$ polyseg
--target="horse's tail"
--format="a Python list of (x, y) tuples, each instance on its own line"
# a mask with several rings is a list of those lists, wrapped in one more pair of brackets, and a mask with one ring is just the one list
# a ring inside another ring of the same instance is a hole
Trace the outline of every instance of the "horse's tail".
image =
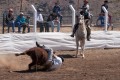
[(25, 55), (27, 53), (25, 52), (19, 54), (18, 53), (14, 55), (16, 56)]

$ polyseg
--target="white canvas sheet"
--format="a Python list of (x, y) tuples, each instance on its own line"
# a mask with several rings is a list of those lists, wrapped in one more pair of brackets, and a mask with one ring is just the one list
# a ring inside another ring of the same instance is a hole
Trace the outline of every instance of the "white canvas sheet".
[[(4, 34), (0, 34), (0, 54), (16, 53), (20, 53), (28, 49), (36, 46), (35, 44), (36, 40), (39, 44), (43, 45), (43, 44), (54, 49), (55, 50), (75, 50), (76, 46), (75, 42), (75, 38), (70, 37), (70, 35), (71, 33), (52, 32), (45, 32), (41, 33), (32, 33), (20, 34), (10, 33)], [(116, 31), (110, 31), (106, 32), (102, 31), (92, 31), (91, 37), (91, 41), (86, 41), (85, 49), (90, 48), (120, 48), (120, 32)]]

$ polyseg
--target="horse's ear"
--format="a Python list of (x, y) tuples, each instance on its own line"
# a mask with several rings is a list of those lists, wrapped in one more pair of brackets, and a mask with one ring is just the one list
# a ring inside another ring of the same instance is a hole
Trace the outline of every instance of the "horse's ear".
[(36, 46), (39, 47), (41, 46), (37, 43), (39, 42), (36, 42)]

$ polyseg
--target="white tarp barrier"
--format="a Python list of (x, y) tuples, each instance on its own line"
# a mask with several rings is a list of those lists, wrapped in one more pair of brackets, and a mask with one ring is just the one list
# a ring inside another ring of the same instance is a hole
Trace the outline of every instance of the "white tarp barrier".
[[(70, 37), (70, 35), (71, 33), (52, 32), (45, 32), (41, 33), (34, 33), (18, 34), (12, 33), (4, 34), (0, 34), (0, 54), (13, 53), (20, 53), (28, 49), (36, 46), (35, 42), (37, 41), (39, 44), (43, 45), (43, 44), (54, 49), (55, 50), (75, 50), (76, 46), (75, 42), (75, 38)], [(110, 31), (106, 32), (102, 31), (92, 31), (91, 37), (91, 41), (86, 41), (85, 49), (86, 47), (86, 49), (91, 48), (120, 48), (120, 32), (118, 31)]]

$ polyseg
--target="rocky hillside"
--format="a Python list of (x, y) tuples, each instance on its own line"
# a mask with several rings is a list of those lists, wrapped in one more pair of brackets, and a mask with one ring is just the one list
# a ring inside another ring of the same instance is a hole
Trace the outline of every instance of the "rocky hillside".
[[(71, 16), (70, 13), (71, 15), (71, 10), (69, 8), (69, 3), (71, 3), (78, 12), (79, 10), (79, 9), (82, 4), (82, 1), (84, 0), (22, 0), (22, 2), (21, 4), (21, 0), (0, 0), (0, 15), (2, 18), (2, 14), (6, 11), (8, 10), (8, 8), (12, 7), (14, 9), (15, 15), (18, 15), (20, 11), (22, 11), (26, 14), (28, 14), (32, 16), (32, 13), (31, 4), (36, 5), (34, 6), (38, 9), (39, 8), (43, 9), (43, 12), (41, 13), (45, 14), (49, 14), (51, 11), (52, 7), (53, 7), (55, 2), (58, 1), (60, 4), (62, 11), (62, 15), (65, 16)], [(109, 2), (109, 12), (113, 17), (115, 23), (116, 21), (119, 22), (120, 20), (120, 8), (119, 3), (120, 5), (120, 0), (108, 0)], [(95, 18), (96, 16), (95, 20), (96, 19), (98, 15), (100, 11), (101, 3), (102, 5), (104, 0), (89, 0), (90, 8), (91, 12), (94, 16)], [(1, 17), (0, 19), (1, 21)]]

